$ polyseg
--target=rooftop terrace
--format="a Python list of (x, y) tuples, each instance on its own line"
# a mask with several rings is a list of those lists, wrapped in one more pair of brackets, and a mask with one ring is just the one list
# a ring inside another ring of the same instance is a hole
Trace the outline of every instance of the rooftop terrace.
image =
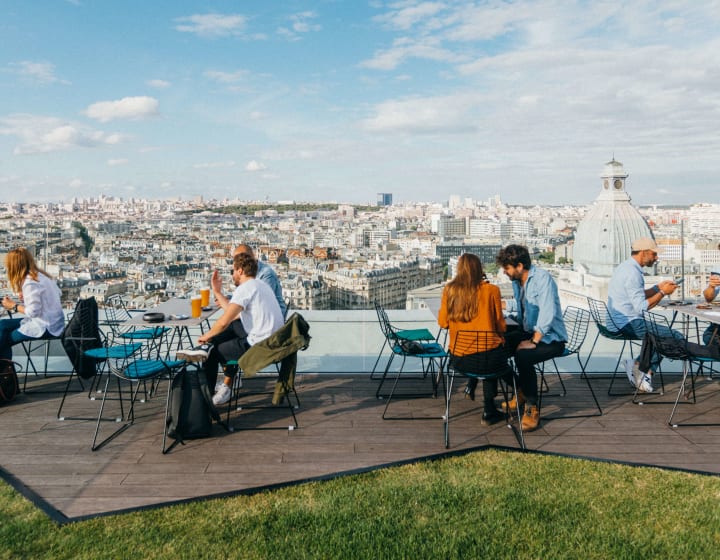
[[(186, 442), (164, 456), (161, 451), (164, 385), (157, 397), (136, 406), (136, 423), (95, 453), (90, 448), (99, 402), (87, 399), (87, 393), (74, 392), (65, 405), (63, 422), (55, 418), (61, 394), (40, 392), (62, 388), (64, 378), (29, 378), (27, 394), (20, 395), (14, 404), (0, 408), (2, 422), (0, 467), (2, 476), (58, 522), (195, 499), (259, 491), (266, 488), (382, 467), (386, 465), (496, 446), (518, 448), (513, 432), (502, 423), (488, 428), (480, 426), (481, 404), (461, 398), (462, 384), (455, 386), (450, 448), (445, 450), (443, 435), (444, 399), (428, 397), (392, 400), (389, 410), (390, 420), (381, 419), (385, 401), (374, 398), (378, 382), (369, 376), (382, 341), (373, 311), (363, 312), (304, 312), (313, 336), (310, 348), (299, 355), (298, 393), (302, 404), (297, 411), (299, 429), (290, 430), (287, 409), (243, 409), (230, 417), (236, 431), (230, 433), (215, 425), (213, 438)], [(630, 396), (607, 396), (608, 374), (592, 375), (592, 383), (605, 414), (588, 418), (595, 408), (586, 387), (577, 375), (564, 374), (568, 396), (557, 397), (558, 378), (549, 375), (550, 392), (544, 399), (541, 429), (525, 436), (528, 450), (597, 459), (720, 474), (719, 426), (669, 427), (667, 421), (680, 379), (676, 372), (665, 376), (666, 394), (647, 396), (644, 407), (632, 404)], [(697, 404), (683, 404), (678, 414), (682, 421), (701, 423), (720, 422), (717, 378), (705, 377), (697, 382)], [(435, 326), (432, 315), (428, 310), (390, 312), (391, 320), (411, 326)], [(618, 346), (602, 344), (589, 365), (594, 371), (607, 372)], [(429, 380), (403, 381), (403, 391), (428, 392)], [(60, 354), (51, 356), (51, 367), (60, 370), (67, 365)], [(261, 378), (244, 383), (246, 387), (266, 384), (271, 381)], [(574, 369), (573, 360), (562, 360), (558, 365)], [(267, 398), (255, 395), (249, 401)]]

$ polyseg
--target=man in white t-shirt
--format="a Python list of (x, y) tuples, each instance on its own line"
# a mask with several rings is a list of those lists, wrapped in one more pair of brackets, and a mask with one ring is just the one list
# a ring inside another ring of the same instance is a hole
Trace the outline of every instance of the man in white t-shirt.
[[(229, 300), (220, 302), (223, 312), (211, 329), (197, 338), (200, 344), (212, 343), (212, 347), (204, 364), (204, 369), (210, 386), (214, 387), (216, 383), (218, 364), (239, 359), (249, 347), (267, 338), (284, 324), (283, 315), (272, 289), (265, 283), (256, 279), (258, 264), (253, 257), (241, 253), (234, 256), (232, 278), (236, 288)], [(213, 404), (219, 405), (227, 402), (230, 398), (233, 379), (236, 374), (236, 369), (226, 368), (223, 383), (217, 390), (213, 398)], [(233, 326), (240, 317), (244, 332), (236, 332)]]

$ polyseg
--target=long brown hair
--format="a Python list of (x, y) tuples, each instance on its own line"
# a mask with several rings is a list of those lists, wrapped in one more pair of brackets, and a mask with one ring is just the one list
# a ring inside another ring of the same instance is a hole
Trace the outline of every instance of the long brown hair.
[(27, 276), (29, 276), (36, 281), (39, 279), (39, 272), (50, 278), (52, 277), (43, 270), (39, 268), (32, 254), (25, 248), (14, 248), (7, 253), (5, 263), (10, 285), (14, 292), (19, 293), (22, 291), (22, 286)]
[(480, 259), (472, 253), (464, 253), (458, 259), (456, 276), (446, 285), (448, 320), (462, 322), (469, 322), (478, 315), (478, 290), (485, 280), (485, 276)]

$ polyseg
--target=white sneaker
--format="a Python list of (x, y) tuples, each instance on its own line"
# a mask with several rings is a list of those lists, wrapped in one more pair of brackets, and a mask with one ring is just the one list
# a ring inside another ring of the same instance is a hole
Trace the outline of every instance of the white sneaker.
[(227, 403), (230, 400), (232, 392), (230, 387), (229, 387), (223, 383), (221, 388), (217, 390), (212, 400), (214, 405), (217, 406)]
[(643, 373), (636, 365), (634, 368), (634, 377), (635, 385), (640, 392), (649, 393), (653, 392), (652, 381), (652, 376), (648, 373)]
[(191, 349), (187, 349), (179, 350), (176, 354), (176, 358), (179, 360), (184, 360), (190, 362), (201, 362), (205, 361), (208, 357), (211, 347), (209, 344), (205, 344)]
[(223, 380), (221, 379), (219, 379), (216, 383), (215, 387), (214, 388), (214, 393), (217, 393), (221, 388), (224, 384)]
[(627, 359), (625, 362), (625, 369), (628, 380), (631, 386), (635, 388), (636, 386), (634, 378), (634, 367), (637, 365), (633, 359)]

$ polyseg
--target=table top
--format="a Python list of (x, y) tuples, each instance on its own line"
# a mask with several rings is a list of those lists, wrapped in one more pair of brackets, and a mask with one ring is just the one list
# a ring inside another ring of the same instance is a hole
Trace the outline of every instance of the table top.
[(712, 304), (698, 303), (688, 303), (676, 304), (672, 302), (668, 304), (662, 305), (662, 308), (668, 311), (678, 312), (688, 316), (697, 318), (698, 319), (715, 323), (720, 323), (720, 304), (710, 303)]
[[(126, 325), (145, 326), (150, 327), (154, 326), (175, 327), (191, 327), (200, 325), (220, 309), (218, 306), (212, 305), (202, 309), (201, 316), (196, 318), (190, 317), (190, 299), (180, 298), (172, 298), (145, 312), (165, 313), (165, 321), (152, 323), (143, 320), (144, 312), (135, 315), (124, 323)], [(171, 319), (170, 316), (181, 316), (188, 315), (186, 319)]]

